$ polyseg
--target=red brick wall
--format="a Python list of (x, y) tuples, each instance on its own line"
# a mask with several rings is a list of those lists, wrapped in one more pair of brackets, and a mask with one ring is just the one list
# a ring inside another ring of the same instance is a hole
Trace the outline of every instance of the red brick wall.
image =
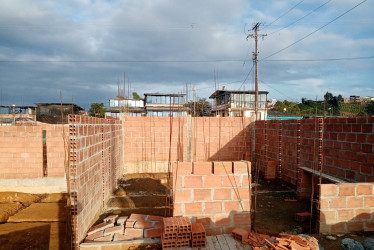
[(192, 118), (190, 123), (186, 117), (173, 118), (165, 117), (126, 117), (124, 122), (125, 136), (124, 149), (125, 147), (125, 161), (130, 162), (153, 161), (168, 161), (170, 152), (170, 161), (187, 161), (189, 156), (192, 161), (197, 161), (228, 160), (232, 161), (246, 159), (250, 159), (250, 118), (226, 118), (216, 117)]
[(323, 158), (324, 162), (323, 172), (324, 172), (337, 177), (358, 181), (356, 182), (373, 182), (374, 180), (374, 125), (374, 117), (360, 117), (358, 118), (335, 118), (325, 119), (324, 126)]
[(69, 131), (70, 135), (69, 142), (70, 151), (69, 155), (70, 177), (70, 188), (72, 209), (73, 240), (73, 247), (77, 247), (78, 243), (84, 238), (86, 232), (94, 222), (102, 211), (112, 192), (116, 188), (117, 180), (121, 176), (123, 161), (123, 150), (122, 125), (120, 121), (110, 120), (81, 116), (69, 116)]
[[(65, 155), (63, 135), (63, 125), (59, 125), (43, 124), (44, 125), (32, 126), (0, 126), (0, 178), (4, 179), (31, 178), (38, 178), (43, 177), (43, 148), (42, 131), (46, 129), (47, 161), (47, 177), (64, 177), (64, 165)], [(68, 127), (65, 126), (66, 133), (68, 133)]]
[[(125, 151), (125, 161), (128, 162), (153, 161), (168, 161), (169, 157), (169, 150), (171, 145), (171, 161), (179, 160), (184, 161), (186, 158), (186, 151), (182, 149), (186, 148), (187, 126), (186, 117), (175, 118), (153, 117), (125, 117), (124, 125), (125, 135), (124, 147)], [(170, 133), (171, 135), (171, 144), (170, 141)]]
[[(322, 169), (323, 173), (339, 178), (357, 182), (372, 182), (374, 179), (374, 149), (374, 117), (363, 117), (359, 118), (336, 118), (295, 120), (279, 121), (256, 121), (256, 162), (259, 161), (261, 172), (269, 179), (273, 178), (272, 174), (274, 167), (272, 164), (278, 166), (276, 176), (294, 185), (298, 185), (301, 179), (298, 176), (298, 167), (306, 167), (317, 170)], [(277, 144), (280, 150), (278, 161), (275, 158), (277, 154)]]
[(373, 183), (349, 183), (345, 184), (322, 184), (320, 190), (320, 233), (345, 233), (357, 231), (374, 231), (374, 220), (373, 216), (374, 208), (374, 202)]
[(181, 162), (173, 164), (174, 207), (174, 216), (179, 216), (181, 215), (190, 217), (193, 222), (201, 222), (206, 229), (207, 235), (215, 235), (225, 233), (231, 233), (233, 228), (238, 227), (249, 230), (250, 226), (250, 204), (251, 200), (250, 193), (250, 178), (248, 178), (248, 166), (250, 174), (250, 162), (245, 162)]

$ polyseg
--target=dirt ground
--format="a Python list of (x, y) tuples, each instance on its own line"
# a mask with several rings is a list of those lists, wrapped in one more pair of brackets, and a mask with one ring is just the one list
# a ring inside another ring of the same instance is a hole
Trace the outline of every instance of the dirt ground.
[[(67, 200), (59, 194), (43, 195), (28, 195), (4, 193), (0, 193), (0, 204), (18, 204), (22, 206), (19, 218), (26, 217), (34, 217), (34, 221), (19, 223), (0, 223), (0, 250), (15, 249), (69, 249), (67, 234), (67, 222), (63, 220), (67, 212), (61, 204)], [(295, 199), (295, 193), (293, 188), (280, 182), (268, 182), (260, 180), (257, 187), (255, 222), (254, 227), (257, 232), (272, 235), (276, 235), (281, 232), (298, 234), (303, 233), (316, 237), (325, 250), (341, 249), (340, 244), (345, 237), (351, 238), (361, 242), (367, 237), (374, 238), (374, 233), (351, 234), (335, 236), (336, 240), (327, 240), (326, 235), (310, 233), (310, 221), (301, 222), (295, 221), (295, 213), (310, 211), (310, 202), (286, 201), (284, 199)], [(128, 215), (132, 213), (138, 213), (165, 216), (165, 195), (168, 188), (165, 183), (166, 174), (137, 174), (128, 176), (119, 182), (119, 187), (114, 194), (113, 199), (107, 204), (120, 209), (109, 210), (101, 216), (97, 223), (110, 214)], [(152, 245), (134, 249), (161, 249), (161, 245)], [(51, 218), (44, 221), (35, 217), (37, 215)], [(25, 216), (26, 207), (34, 215)], [(40, 211), (35, 214), (32, 205)], [(42, 212), (43, 207), (48, 208), (48, 211)], [(42, 203), (49, 203), (44, 207)]]
[(10, 212), (5, 209), (0, 212), (7, 221), (0, 223), (0, 249), (8, 250), (9, 249), (30, 249), (34, 250), (56, 249), (58, 250), (69, 249), (70, 244), (67, 235), (67, 220), (66, 195), (56, 194), (45, 195), (35, 194), (27, 194), (11, 192), (0, 193), (0, 202), (3, 207), (18, 205), (19, 209)]
[[(355, 233), (343, 235), (330, 235), (336, 238), (336, 240), (330, 240), (326, 238), (329, 235), (311, 233), (310, 226), (315, 227), (315, 225), (309, 221), (301, 222), (295, 221), (295, 214), (301, 212), (310, 212), (311, 208), (310, 202), (286, 201), (284, 199), (295, 199), (295, 192), (293, 188), (279, 181), (270, 182), (260, 179), (258, 185), (257, 203), (255, 217), (255, 229), (257, 232), (272, 235), (277, 235), (278, 233), (307, 234), (318, 239), (320, 245), (326, 250), (335, 250), (342, 249), (340, 245), (342, 239), (347, 238), (351, 238), (361, 243), (366, 237), (374, 238), (374, 232), (360, 233)], [(254, 196), (252, 196), (252, 202), (254, 202)]]

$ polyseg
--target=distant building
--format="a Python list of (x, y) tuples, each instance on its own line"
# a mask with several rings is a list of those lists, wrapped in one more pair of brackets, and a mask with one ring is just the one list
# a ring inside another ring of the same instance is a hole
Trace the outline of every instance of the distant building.
[[(214, 100), (213, 109), (219, 116), (226, 117), (238, 117), (242, 116), (246, 117), (250, 117), (255, 115), (255, 91), (224, 90), (216, 90), (209, 98)], [(267, 116), (267, 94), (270, 92), (264, 91), (258, 91), (258, 109), (259, 115), (261, 120), (265, 120)]]
[[(71, 114), (80, 114), (80, 112), (84, 110), (83, 108), (75, 104), (67, 103), (36, 103), (36, 120), (40, 122), (54, 124), (59, 124), (63, 123), (64, 124), (68, 123), (68, 115)], [(63, 121), (62, 119), (61, 110), (63, 115)]]
[(369, 102), (374, 101), (374, 97), (367, 96), (363, 98), (362, 101), (365, 102)]
[(344, 98), (343, 101), (345, 103), (350, 103), (350, 98)]
[(127, 116), (144, 116), (145, 114), (144, 100), (122, 99), (111, 99), (113, 98), (109, 99), (109, 106), (106, 110), (106, 117), (109, 118), (113, 118), (118, 119), (120, 115), (120, 113), (124, 113)]
[(27, 106), (21, 105), (23, 106), (13, 105), (1, 105), (0, 108), (0, 126), (3, 125), (14, 125), (20, 122), (26, 123), (29, 122), (34, 122), (36, 121), (35, 110), (35, 106)]
[(356, 103), (361, 102), (361, 100), (360, 96), (357, 96), (354, 95), (350, 96), (349, 100), (350, 98), (350, 103)]
[(152, 117), (168, 117), (172, 115), (174, 117), (183, 116), (187, 115), (188, 108), (184, 106), (186, 101), (185, 94), (172, 94), (150, 93), (145, 93), (145, 109), (147, 116)]

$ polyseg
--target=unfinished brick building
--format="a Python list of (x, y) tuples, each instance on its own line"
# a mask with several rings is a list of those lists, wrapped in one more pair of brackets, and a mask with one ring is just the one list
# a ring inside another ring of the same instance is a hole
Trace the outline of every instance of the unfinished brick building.
[[(250, 229), (251, 185), (251, 172), (257, 168), (267, 180), (281, 180), (293, 186), (298, 198), (310, 200), (312, 196), (316, 206), (312, 214), (317, 219), (319, 232), (374, 231), (374, 201), (373, 178), (374, 156), (373, 152), (374, 138), (374, 117), (316, 119), (280, 121), (252, 121), (248, 118), (238, 118), (144, 117), (125, 117), (122, 122), (79, 116), (69, 116), (69, 125), (57, 125), (0, 127), (0, 164), (0, 190), (7, 190), (35, 192), (53, 177), (54, 183), (47, 188), (70, 193), (70, 210), (72, 226), (72, 247), (78, 248), (86, 234), (103, 210), (119, 179), (125, 173), (146, 173), (169, 172), (174, 177), (170, 180), (173, 185), (172, 199), (173, 215), (182, 215), (190, 217), (191, 221), (203, 223), (208, 235), (226, 233), (236, 227)], [(19, 179), (36, 179), (31, 186), (19, 186)]]

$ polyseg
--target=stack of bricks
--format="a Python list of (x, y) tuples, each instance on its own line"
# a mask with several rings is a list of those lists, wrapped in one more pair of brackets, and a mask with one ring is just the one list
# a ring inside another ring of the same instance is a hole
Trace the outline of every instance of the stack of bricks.
[(190, 246), (192, 227), (189, 217), (169, 217), (163, 219), (164, 225), (162, 236), (162, 248), (165, 249), (184, 248)]
[(201, 248), (206, 246), (206, 235), (204, 227), (201, 223), (192, 223), (188, 217), (171, 217), (163, 219), (164, 225), (162, 236), (162, 249), (187, 248), (185, 247)]
[(136, 239), (151, 238), (156, 238), (161, 237), (163, 225), (163, 217), (157, 216), (137, 214), (132, 214), (130, 217), (126, 216), (119, 217), (118, 215), (112, 215), (105, 218), (103, 222), (90, 228), (87, 233), (87, 235), (84, 242), (108, 242), (127, 241)]
[(320, 233), (345, 233), (359, 231), (374, 231), (374, 219), (373, 215), (374, 211), (374, 183), (346, 183), (344, 184), (321, 184), (320, 193)]
[(191, 247), (194, 248), (204, 248), (206, 245), (206, 234), (204, 226), (200, 223), (194, 223), (192, 224), (191, 243)]
[(198, 222), (204, 225), (207, 235), (217, 235), (231, 232), (235, 227), (239, 227), (248, 230), (250, 226), (250, 179), (247, 171), (251, 171), (249, 162), (241, 161), (243, 162), (181, 162), (173, 163), (174, 206), (174, 216), (188, 216), (193, 223)]

